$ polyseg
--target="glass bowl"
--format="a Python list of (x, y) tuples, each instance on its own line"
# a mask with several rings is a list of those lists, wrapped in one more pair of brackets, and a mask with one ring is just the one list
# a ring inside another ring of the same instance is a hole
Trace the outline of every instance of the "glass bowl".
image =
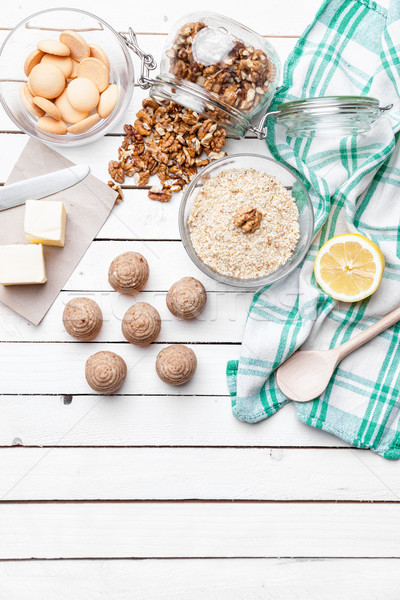
[[(314, 227), (314, 217), (312, 204), (308, 193), (299, 179), (293, 171), (274, 160), (257, 154), (244, 153), (227, 156), (209, 164), (195, 177), (187, 188), (181, 202), (179, 213), (179, 225), (182, 242), (187, 253), (195, 265), (204, 273), (218, 282), (241, 288), (254, 289), (271, 284), (287, 276), (299, 265), (304, 258), (310, 246), (313, 237)], [(299, 216), (299, 239), (293, 253), (284, 265), (267, 275), (249, 279), (238, 278), (219, 273), (201, 260), (194, 249), (191, 239), (188, 221), (193, 204), (199, 190), (208, 179), (230, 169), (254, 169), (274, 176), (286, 187), (290, 190), (298, 208)]]
[[(0, 100), (7, 114), (22, 131), (46, 143), (61, 146), (81, 145), (99, 139), (114, 126), (128, 107), (133, 92), (134, 78), (134, 71), (128, 48), (123, 38), (102, 19), (90, 13), (77, 9), (62, 8), (45, 10), (34, 14), (26, 18), (9, 33), (0, 50)], [(116, 106), (110, 116), (101, 120), (92, 128), (86, 132), (79, 134), (54, 135), (41, 130), (36, 123), (37, 119), (28, 112), (21, 102), (19, 95), (20, 86), (27, 80), (23, 69), (26, 56), (34, 49), (39, 41), (45, 39), (58, 39), (59, 34), (66, 29), (74, 30), (80, 33), (89, 44), (97, 44), (104, 49), (110, 61), (110, 81), (119, 87), (119, 98)]]

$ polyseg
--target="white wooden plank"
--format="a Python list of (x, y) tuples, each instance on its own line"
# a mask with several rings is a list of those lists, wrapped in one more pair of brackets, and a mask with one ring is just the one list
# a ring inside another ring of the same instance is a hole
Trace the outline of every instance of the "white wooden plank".
[(99, 600), (105, 597), (121, 600), (205, 600), (288, 600), (309, 600), (314, 597), (329, 600), (392, 600), (397, 598), (400, 585), (400, 561), (396, 559), (329, 559), (297, 560), (284, 559), (156, 560), (145, 560), (45, 561), (0, 562), (0, 593), (8, 600), (20, 600), (28, 595), (31, 600), (41, 600), (49, 598), (53, 600), (65, 600), (67, 596), (76, 600)]
[[(114, 207), (105, 223), (99, 232), (96, 238), (123, 239), (139, 238), (145, 240), (165, 239), (170, 240), (180, 239), (178, 220), (179, 207), (182, 195), (181, 193), (174, 195), (170, 202), (166, 204), (150, 200), (148, 196), (148, 190), (132, 189), (123, 189), (124, 201)], [(127, 186), (132, 183), (132, 179), (126, 179)], [(154, 184), (156, 182), (153, 176)]]
[[(75, 163), (89, 163), (92, 174), (100, 179), (106, 181), (110, 178), (108, 172), (108, 161), (118, 158), (118, 148), (122, 140), (120, 136), (106, 136), (101, 139), (91, 144), (82, 146), (56, 149), (62, 154)], [(4, 133), (0, 135), (0, 147), (7, 148), (7, 152), (2, 155), (2, 160), (0, 164), (0, 183), (5, 181), (26, 144), (28, 139), (27, 135), (11, 133)], [(224, 150), (231, 154), (241, 152), (253, 152), (268, 155), (265, 141), (253, 139), (240, 140), (228, 139)], [(126, 178), (126, 184), (132, 184), (132, 179)], [(154, 175), (154, 182), (159, 179)], [(178, 198), (178, 194), (176, 194), (174, 201)]]
[[(263, 504), (201, 504), (145, 503), (141, 504), (52, 504), (0, 505), (0, 558), (106, 556), (400, 556), (400, 523), (397, 505)], [(8, 499), (79, 498), (159, 498), (322, 499), (395, 500), (399, 491), (394, 472), (396, 465), (365, 452), (349, 450), (327, 451), (214, 449), (15, 449), (0, 450), (0, 490)], [(83, 561), (0, 563), (0, 597), (64, 598), (67, 590), (77, 598), (111, 597), (164, 598), (307, 598), (311, 597), (396, 598), (399, 581), (398, 560), (368, 561), (158, 561)], [(260, 426), (248, 426), (231, 417), (229, 397), (118, 397), (75, 396), (70, 404), (58, 397), (23, 396), (1, 397), (0, 443), (4, 443), (105, 444), (196, 445), (267, 445), (268, 440), (283, 445), (344, 445), (341, 441), (296, 422), (291, 405)], [(47, 344), (3, 344), (0, 349), (2, 393), (91, 393), (83, 378), (84, 359), (101, 345)], [(104, 345), (136, 364), (122, 393), (226, 394), (224, 371), (226, 359), (235, 357), (236, 346), (197, 346), (199, 372), (189, 386), (176, 390), (162, 386), (154, 374), (154, 358), (159, 345), (142, 352), (125, 344)], [(116, 209), (98, 236), (108, 238), (177, 239), (176, 217), (179, 198), (165, 208), (146, 200), (145, 193), (129, 189), (124, 203)], [(247, 307), (240, 305), (236, 319), (236, 293), (226, 297), (216, 294), (200, 321), (189, 326), (165, 320), (161, 341), (238, 341)], [(293, 0), (270, 0), (267, 12), (260, 0), (244, 19), (241, 7), (220, 0), (211, 7), (247, 22), (263, 33), (282, 34), (303, 29), (317, 9), (317, 0), (305, 7)], [(173, 280), (194, 270), (178, 243), (142, 247), (153, 256), (152, 278), (147, 290), (165, 290)], [(1, 309), (0, 339), (64, 341), (65, 334), (57, 329), (64, 293), (41, 328), (34, 329)], [(105, 250), (118, 248), (108, 242), (81, 263), (66, 289), (86, 289), (85, 280), (91, 281), (89, 290), (108, 290), (104, 275), (112, 258)], [(149, 10), (136, 9), (134, 24), (145, 31), (167, 31), (176, 17), (188, 10), (181, 0), (167, 6), (158, 2)], [(90, 159), (93, 173), (107, 181), (107, 161), (114, 156), (121, 139), (110, 137), (67, 155), (75, 161)], [(119, 320), (126, 304), (115, 303), (115, 294), (103, 294), (107, 316), (100, 341), (119, 341)], [(0, 181), (5, 181), (27, 138), (20, 134), (0, 137), (3, 154)], [(117, 11), (109, 4), (85, 0), (83, 8), (97, 12), (123, 30), (133, 6), (123, 1)], [(1, 25), (34, 11), (25, 0), (17, 6), (4, 7)], [(229, 142), (227, 151), (267, 152), (264, 142)], [(139, 41), (159, 55), (165, 36), (141, 36)], [(136, 90), (134, 102), (114, 132), (121, 132), (123, 123), (133, 119), (143, 92)], [(164, 295), (145, 292), (142, 297), (164, 306)], [(276, 40), (276, 47), (285, 53), (295, 40)], [(15, 129), (8, 119), (0, 115), (0, 129)], [(160, 261), (162, 255), (172, 263), (168, 273)], [(47, 6), (47, 0), (36, 0), (35, 10)], [(207, 281), (208, 289), (225, 289)], [(93, 256), (104, 260), (98, 267)]]
[(357, 557), (400, 557), (400, 512), (397, 504), (255, 503), (168, 503), (119, 503), (1, 504), (0, 509), (0, 558), (37, 558), (208, 557)]
[(0, 396), (0, 445), (8, 446), (13, 444), (55, 446), (247, 446), (298, 446), (345, 447), (345, 443), (336, 437), (305, 425), (296, 419), (293, 403), (288, 404), (271, 418), (250, 426), (232, 417), (230, 397), (203, 396), (182, 398), (174, 396), (115, 396), (111, 398), (92, 396), (76, 396), (67, 398), (58, 396)]
[[(166, 292), (143, 292), (134, 298), (130, 296), (124, 296), (115, 292), (97, 292), (86, 295), (98, 303), (103, 313), (103, 325), (95, 343), (126, 341), (121, 330), (121, 323), (126, 310), (136, 302), (149, 302), (159, 311), (162, 321), (161, 331), (157, 342), (184, 342), (188, 343), (203, 342), (228, 343), (241, 341), (248, 310), (254, 293), (234, 292), (230, 293), (216, 292), (209, 293), (205, 309), (197, 319), (190, 321), (184, 321), (173, 316), (166, 307)], [(62, 315), (66, 303), (80, 294), (68, 292), (62, 292), (40, 325), (34, 326), (4, 305), (0, 304), (0, 341), (76, 341), (65, 330), (62, 323)]]
[(307, 500), (400, 501), (400, 482), (397, 463), (385, 460), (370, 452), (351, 450), (248, 449), (102, 448), (77, 448), (39, 449), (12, 448), (0, 450), (0, 500), (174, 500), (200, 499), (205, 500)]
[(91, 244), (81, 261), (63, 288), (68, 291), (106, 291), (111, 290), (107, 277), (109, 266), (112, 260), (121, 253), (127, 251), (137, 251), (144, 255), (150, 266), (150, 275), (146, 287), (146, 291), (160, 291), (168, 290), (172, 283), (184, 276), (192, 276), (200, 280), (208, 291), (214, 290), (236, 292), (237, 288), (220, 283), (210, 278), (197, 268), (188, 256), (180, 241), (167, 242), (137, 241), (99, 241)]
[(196, 372), (190, 382), (179, 387), (170, 386), (159, 379), (155, 371), (155, 361), (158, 353), (165, 345), (153, 344), (147, 348), (135, 347), (127, 342), (119, 344), (96, 344), (84, 343), (56, 344), (6, 343), (0, 344), (1, 390), (5, 394), (18, 392), (26, 394), (33, 393), (59, 393), (70, 394), (91, 393), (91, 389), (86, 382), (84, 375), (85, 363), (89, 356), (101, 350), (109, 350), (122, 356), (126, 362), (128, 370), (127, 378), (119, 392), (126, 394), (227, 394), (227, 387), (225, 373), (227, 359), (238, 359), (239, 345), (191, 345), (197, 356), (198, 364)]
[[(203, 0), (200, 11), (213, 11), (228, 15), (232, 18), (239, 21), (263, 35), (298, 35), (306, 26), (313, 17), (320, 5), (319, 0), (308, 0), (306, 5), (301, 5), (295, 0), (269, 0), (267, 9), (263, 0), (253, 0), (250, 10), (243, 11), (243, 4), (230, 2), (227, 0)], [(199, 13), (199, 7), (193, 8), (183, 0), (176, 0), (167, 4), (161, 0), (156, 0), (150, 5), (136, 5), (132, 10), (132, 4), (127, 0), (121, 0), (116, 11), (114, 4), (90, 0), (86, 0), (78, 6), (95, 14), (109, 22), (116, 30), (126, 30), (129, 25), (134, 27), (137, 32), (170, 32), (174, 22), (195, 10)], [(34, 8), (29, 0), (23, 0), (16, 5), (11, 3), (5, 4), (2, 10), (2, 27), (13, 27), (21, 20), (34, 12), (50, 7), (65, 7), (63, 0), (52, 0), (51, 4), (46, 0), (36, 0)]]
[[(124, 190), (124, 201), (114, 207), (108, 219), (98, 234), (97, 238), (130, 239), (180, 239), (178, 223), (178, 214), (182, 193), (175, 194), (170, 202), (165, 204), (150, 200), (148, 196), (148, 190), (134, 189), (132, 178), (126, 178), (124, 185), (132, 187)], [(121, 141), (120, 137), (106, 137), (90, 146), (90, 155), (85, 148), (72, 148), (62, 154), (74, 162), (84, 162), (90, 164), (92, 174), (105, 182), (109, 181), (108, 166), (108, 161), (117, 158), (117, 148)], [(5, 181), (12, 169), (27, 141), (27, 135), (0, 134), (0, 147), (8, 147), (0, 166), (0, 180)], [(250, 152), (271, 156), (264, 141), (249, 139), (239, 141), (229, 139), (225, 148), (231, 153)], [(155, 175), (149, 183), (153, 184), (160, 182)]]

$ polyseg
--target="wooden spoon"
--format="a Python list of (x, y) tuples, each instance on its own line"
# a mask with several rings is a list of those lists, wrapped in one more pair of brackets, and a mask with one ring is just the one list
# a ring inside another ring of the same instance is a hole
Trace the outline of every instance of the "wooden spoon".
[(298, 402), (307, 402), (316, 398), (325, 390), (336, 367), (343, 358), (400, 320), (400, 307), (398, 307), (371, 326), (337, 348), (326, 350), (297, 351), (284, 363), (278, 368), (276, 378), (278, 386), (287, 397)]

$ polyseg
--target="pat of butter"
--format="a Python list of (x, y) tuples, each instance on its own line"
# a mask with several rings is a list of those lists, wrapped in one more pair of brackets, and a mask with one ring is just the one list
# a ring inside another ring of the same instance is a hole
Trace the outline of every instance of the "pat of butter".
[(0, 283), (5, 286), (12, 285), (37, 284), (45, 283), (47, 279), (45, 270), (45, 266), (42, 245), (17, 244), (11, 245), (0, 245)]
[(61, 201), (31, 200), (27, 200), (25, 204), (25, 210), (24, 231), (27, 238), (31, 243), (55, 246), (64, 246), (65, 240), (66, 218), (66, 211), (64, 205)]

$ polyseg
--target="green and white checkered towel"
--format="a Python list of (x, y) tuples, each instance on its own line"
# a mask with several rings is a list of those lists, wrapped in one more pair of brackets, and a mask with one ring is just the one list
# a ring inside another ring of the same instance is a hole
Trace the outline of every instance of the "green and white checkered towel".
[[(289, 138), (282, 125), (269, 124), (268, 146), (276, 159), (297, 170), (310, 193), (315, 213), (317, 235), (303, 264), (285, 280), (260, 290), (255, 294), (248, 317), (239, 361), (230, 361), (226, 368), (234, 415), (241, 420), (254, 423), (272, 415), (288, 401), (276, 385), (274, 370), (297, 349), (328, 349), (340, 345), (400, 304), (400, 144), (395, 145), (400, 125), (400, 0), (393, 1), (388, 11), (369, 0), (327, 0), (296, 45), (285, 66), (283, 86), (278, 89), (271, 110), (283, 102), (302, 98), (329, 95), (366, 95), (378, 98), (383, 106), (393, 103), (394, 108), (377, 122), (368, 133), (339, 139), (323, 138)], [(399, 323), (344, 359), (336, 370), (326, 391), (317, 400), (304, 404), (296, 403), (296, 415), (302, 422), (329, 432), (360, 448), (369, 448), (387, 458), (400, 459), (400, 327)], [(339, 303), (326, 296), (314, 281), (313, 264), (318, 248), (332, 236), (349, 231), (366, 235), (379, 245), (385, 256), (386, 265), (381, 286), (371, 298), (356, 304)]]

